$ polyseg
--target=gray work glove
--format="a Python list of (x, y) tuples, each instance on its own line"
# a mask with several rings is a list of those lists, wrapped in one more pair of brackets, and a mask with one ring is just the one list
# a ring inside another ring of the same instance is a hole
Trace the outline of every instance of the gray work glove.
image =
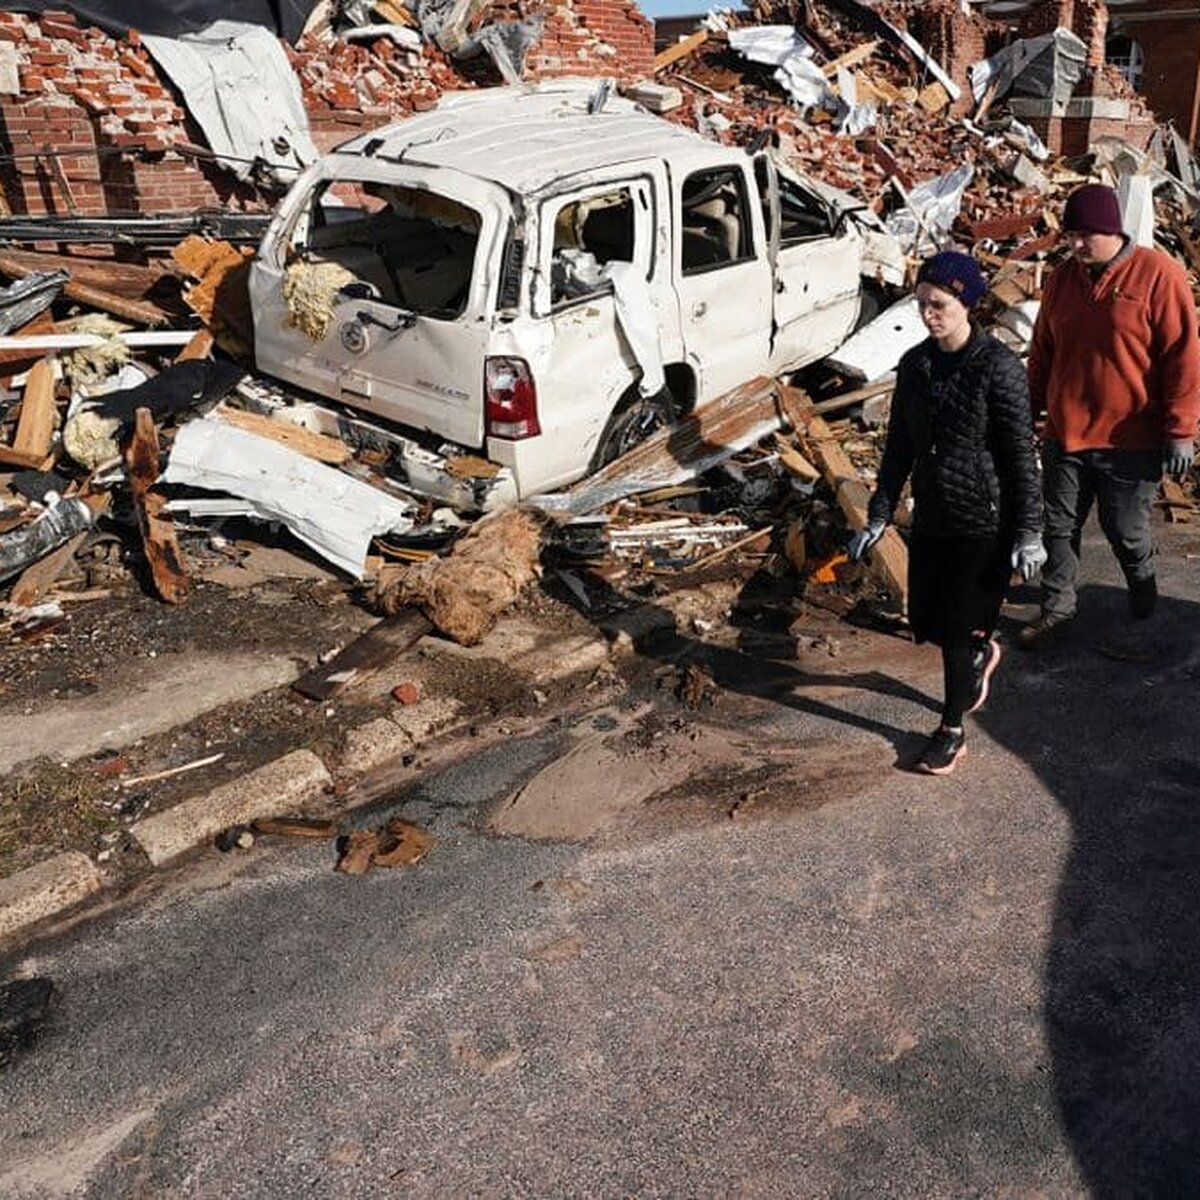
[(1164, 447), (1163, 462), (1163, 471), (1167, 476), (1177, 479), (1182, 478), (1192, 466), (1195, 452), (1194, 442), (1190, 439), (1173, 439)]
[(886, 528), (886, 521), (876, 518), (870, 520), (865, 528), (853, 533), (847, 544), (847, 553), (850, 559), (855, 562), (861, 561), (867, 553), (882, 537)]
[(1048, 556), (1041, 533), (1023, 531), (1018, 534), (1012, 551), (1011, 562), (1013, 569), (1019, 572), (1026, 582), (1031, 581), (1047, 560)]

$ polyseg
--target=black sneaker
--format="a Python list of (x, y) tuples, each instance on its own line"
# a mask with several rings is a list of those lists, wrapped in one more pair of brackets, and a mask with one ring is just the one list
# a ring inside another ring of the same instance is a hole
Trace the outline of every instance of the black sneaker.
[(1016, 638), (1017, 644), (1024, 649), (1035, 649), (1051, 643), (1067, 633), (1075, 614), (1065, 614), (1043, 611), (1037, 618), (1020, 629)]
[(1153, 575), (1146, 579), (1130, 581), (1128, 587), (1128, 599), (1130, 614), (1136, 619), (1145, 619), (1151, 616), (1155, 608), (1157, 597), (1157, 590), (1156, 579)]
[(915, 765), (915, 769), (920, 772), (935, 775), (943, 775), (952, 772), (960, 759), (966, 754), (964, 729), (950, 729), (941, 725), (930, 738)]
[(993, 639), (988, 639), (979, 644), (973, 656), (972, 665), (974, 676), (974, 683), (971, 702), (965, 713), (972, 713), (981, 708), (986, 701), (989, 693), (990, 680), (1001, 659), (1001, 646)]

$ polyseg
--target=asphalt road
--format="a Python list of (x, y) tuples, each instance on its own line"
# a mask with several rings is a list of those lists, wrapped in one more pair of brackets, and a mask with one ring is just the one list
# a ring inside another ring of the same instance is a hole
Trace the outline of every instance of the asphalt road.
[(1195, 536), (1171, 529), (1158, 616), (1132, 627), (1107, 553), (1090, 542), (1080, 628), (1072, 643), (1040, 656), (1006, 654), (992, 702), (971, 731), (969, 760), (953, 777), (934, 781), (895, 769), (933, 722), (934, 661), (909, 654), (902, 679), (891, 666), (831, 685), (799, 670), (758, 671), (750, 653), (730, 650), (709, 660), (724, 695), (707, 722), (737, 730), (745, 745), (792, 752), (795, 770), (764, 785), (744, 817), (724, 818), (704, 797), (728, 784), (717, 772), (656, 809), (652, 801), (582, 844), (492, 837), (479, 829), (478, 814), (572, 744), (567, 730), (507, 740), (392, 800), (444, 839), (417, 869), (336, 876), (328, 845), (261, 843), (249, 857), (204, 856), (113, 911), (30, 950), (0, 972), (51, 975), (61, 998), (47, 1036), (0, 1076), (0, 1196), (768, 1195), (772, 1196), (1193, 1195), (1200, 1191), (1200, 789), (1195, 717), (1200, 648)]

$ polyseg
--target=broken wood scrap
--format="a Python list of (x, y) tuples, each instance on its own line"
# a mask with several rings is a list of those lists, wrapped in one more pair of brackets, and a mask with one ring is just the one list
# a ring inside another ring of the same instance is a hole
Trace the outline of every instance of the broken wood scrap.
[[(783, 386), (790, 412), (795, 412), (800, 422), (797, 432), (813, 460), (820, 468), (852, 530), (865, 528), (867, 520), (868, 489), (823, 418), (814, 414), (806, 416), (807, 399), (800, 390)], [(895, 528), (890, 525), (872, 551), (868, 566), (871, 573), (883, 583), (891, 594), (903, 604), (907, 604), (907, 582), (908, 560), (907, 548)]]
[(856, 66), (872, 56), (878, 50), (880, 43), (877, 39), (854, 47), (821, 67), (822, 72), (826, 78), (832, 78), (842, 69)]
[(709, 30), (699, 30), (676, 43), (656, 55), (654, 61), (654, 73), (659, 72), (672, 64), (686, 57), (705, 44), (709, 37)]
[(8, 602), (15, 607), (30, 608), (44, 598), (71, 562), (87, 536), (87, 531), (81, 531), (40, 559), (27, 567), (13, 586)]
[(416, 825), (398, 818), (392, 818), (381, 830), (354, 830), (348, 834), (342, 847), (342, 852), (335, 869), (342, 873), (356, 875), (365, 874), (374, 867), (387, 868), (416, 864), (422, 860), (437, 841), (433, 836)]
[(301, 818), (278, 817), (274, 818), (259, 818), (251, 821), (251, 829), (256, 834), (294, 837), (327, 840), (338, 836), (338, 827), (334, 821), (314, 818)]
[[(130, 299), (72, 279), (64, 283), (62, 290), (67, 297), (87, 306), (107, 312), (138, 324), (153, 326), (164, 324), (170, 318), (166, 311), (151, 301)], [(30, 269), (6, 254), (0, 252), (0, 272), (18, 280), (33, 273)]]
[(313, 700), (325, 700), (337, 695), (352, 685), (359, 683), (395, 661), (434, 628), (428, 618), (415, 609), (403, 609), (385, 618), (339, 652), (333, 659), (300, 677), (292, 686), (294, 690)]
[(40, 461), (46, 459), (51, 450), (58, 419), (54, 365), (50, 358), (40, 359), (30, 370), (22, 397), (20, 413), (12, 446), (14, 452)]
[(157, 433), (150, 409), (142, 407), (136, 411), (133, 435), (126, 451), (127, 470), (139, 530), (155, 588), (162, 599), (171, 604), (181, 603), (190, 592), (190, 582), (183, 553), (177, 539), (171, 517), (162, 511), (167, 500), (152, 490), (158, 480), (161, 468)]
[(349, 447), (339, 439), (315, 432), (285, 420), (278, 419), (221, 404), (212, 414), (215, 418), (246, 431), (280, 443), (297, 452), (323, 463), (338, 465), (347, 461), (352, 456)]
[(627, 496), (683, 483), (695, 478), (778, 429), (782, 421), (775, 381), (765, 376), (751, 380), (718, 397), (674, 425), (661, 429), (613, 462), (564, 491), (532, 498), (529, 502), (556, 519), (565, 519), (593, 512)]
[(172, 259), (181, 270), (194, 281), (184, 292), (185, 302), (213, 332), (218, 344), (235, 357), (247, 354), (253, 344), (253, 322), (250, 306), (248, 282), (253, 251), (248, 248), (237, 248), (227, 242), (213, 242), (193, 233), (172, 250)]

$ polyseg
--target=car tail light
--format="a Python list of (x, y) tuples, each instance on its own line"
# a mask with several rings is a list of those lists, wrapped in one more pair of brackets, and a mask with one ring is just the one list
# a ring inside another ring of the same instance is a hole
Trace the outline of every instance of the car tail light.
[(523, 359), (510, 357), (488, 357), (485, 361), (486, 422), (488, 435), (509, 440), (519, 440), (539, 435), (541, 431), (537, 411), (536, 387), (527, 363)]

